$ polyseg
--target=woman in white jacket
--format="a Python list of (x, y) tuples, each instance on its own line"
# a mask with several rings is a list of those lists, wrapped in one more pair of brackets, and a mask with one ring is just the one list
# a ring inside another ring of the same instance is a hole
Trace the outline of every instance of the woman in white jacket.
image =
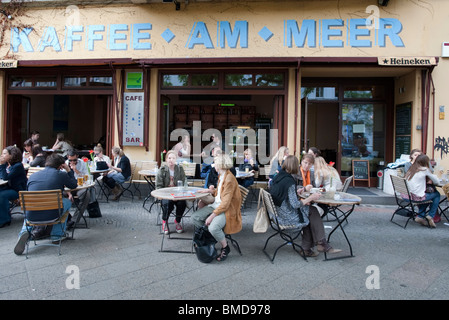
[(432, 173), (429, 166), (430, 161), (427, 155), (422, 154), (417, 157), (405, 176), (413, 201), (426, 201), (431, 200), (430, 208), (426, 216), (426, 209), (430, 204), (423, 204), (418, 206), (419, 210), (419, 214), (415, 219), (415, 221), (425, 226), (429, 225), (434, 228), (436, 227), (433, 218), (437, 212), (440, 199), (440, 193), (434, 189), (436, 191), (430, 192), (426, 192), (427, 184), (438, 184), (439, 180), (437, 176)]

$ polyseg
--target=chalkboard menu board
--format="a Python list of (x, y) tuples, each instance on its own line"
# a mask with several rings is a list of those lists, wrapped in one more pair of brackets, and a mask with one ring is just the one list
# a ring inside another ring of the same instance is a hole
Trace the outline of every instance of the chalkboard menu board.
[(368, 185), (370, 188), (370, 181), (369, 160), (352, 160), (352, 166), (353, 182), (353, 186), (355, 185), (355, 181), (360, 180), (364, 181), (368, 181)]
[(395, 158), (399, 158), (403, 154), (409, 154), (411, 150), (411, 130), (412, 114), (411, 103), (404, 103), (406, 104), (397, 105), (395, 115)]

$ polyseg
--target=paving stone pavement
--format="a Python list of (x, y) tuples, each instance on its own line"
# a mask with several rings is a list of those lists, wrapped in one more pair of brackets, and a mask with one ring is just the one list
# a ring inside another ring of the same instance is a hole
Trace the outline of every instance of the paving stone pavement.
[[(160, 227), (156, 225), (156, 210), (150, 213), (142, 207), (143, 200), (122, 198), (119, 202), (100, 202), (103, 218), (88, 219), (89, 229), (76, 229), (74, 239), (63, 242), (61, 256), (54, 247), (31, 247), (28, 259), (14, 254), (13, 249), (23, 222), (23, 215), (14, 214), (11, 226), (0, 229), (0, 299), (48, 299), (61, 300), (122, 299), (126, 300), (163, 299), (177, 300), (192, 299), (248, 300), (321, 299), (331, 300), (424, 299), (445, 299), (449, 282), (449, 227), (442, 222), (438, 223), (436, 229), (428, 229), (411, 221), (405, 230), (389, 222), (394, 206), (364, 205), (357, 206), (344, 228), (352, 244), (355, 257), (325, 262), (323, 254), (305, 261), (287, 245), (281, 249), (272, 264), (261, 250), (271, 230), (264, 234), (253, 234), (252, 226), (256, 213), (256, 203), (243, 211), (243, 230), (233, 237), (239, 241), (243, 255), (239, 255), (233, 247), (226, 262), (200, 263), (193, 254), (159, 252), (161, 241)], [(334, 247), (342, 249), (347, 254), (348, 250), (341, 232), (337, 230), (331, 243)], [(167, 240), (168, 248), (190, 250), (191, 241)], [(185, 236), (191, 236), (193, 228), (189, 218), (185, 218)], [(336, 223), (325, 222), (327, 233)], [(79, 288), (73, 288), (77, 283), (73, 277), (79, 273)]]

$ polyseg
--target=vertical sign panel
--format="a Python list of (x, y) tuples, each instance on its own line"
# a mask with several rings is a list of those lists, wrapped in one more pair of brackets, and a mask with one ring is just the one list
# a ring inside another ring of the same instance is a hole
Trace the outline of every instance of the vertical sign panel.
[(123, 125), (123, 145), (130, 146), (143, 146), (144, 139), (143, 138), (143, 126), (144, 104), (144, 93), (136, 93), (124, 92)]

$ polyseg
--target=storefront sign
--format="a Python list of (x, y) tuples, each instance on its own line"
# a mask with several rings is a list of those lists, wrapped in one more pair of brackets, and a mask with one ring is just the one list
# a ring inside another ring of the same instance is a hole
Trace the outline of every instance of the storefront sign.
[(0, 60), (0, 69), (5, 68), (17, 68), (17, 60)]
[(133, 93), (125, 92), (124, 95), (123, 122), (123, 145), (128, 146), (143, 146), (143, 125), (144, 103), (144, 93)]
[(431, 66), (436, 65), (436, 61), (435, 57), (378, 57), (378, 63), (379, 65), (388, 66)]
[[(165, 46), (179, 46), (173, 39), (177, 38), (182, 40), (186, 49), (204, 48), (209, 49), (249, 49), (254, 42), (249, 41), (256, 37), (261, 38), (267, 46), (282, 46), (286, 48), (342, 48), (346, 47), (359, 48), (385, 47), (390, 43), (395, 47), (405, 47), (400, 34), (403, 28), (402, 24), (397, 18), (379, 18), (375, 29), (371, 28), (366, 19), (314, 19), (273, 21), (256, 29), (249, 27), (250, 23), (246, 21), (220, 21), (209, 23), (202, 21), (194, 21), (179, 31), (168, 24), (164, 26), (158, 25), (157, 29), (165, 30), (158, 34), (153, 33), (153, 23), (118, 24), (77, 26), (69, 25), (62, 28), (49, 25), (37, 33), (42, 35), (39, 40), (31, 36), (33, 28), (25, 28), (21, 30), (14, 27), (11, 31), (11, 48), (14, 53), (21, 51), (28, 52), (44, 52), (50, 50), (57, 52), (79, 50), (96, 51), (105, 49), (112, 51), (152, 50), (154, 44)], [(283, 25), (282, 34), (278, 31), (277, 38), (274, 29), (277, 24)], [(56, 30), (65, 30), (64, 35)], [(274, 39), (283, 39), (277, 44)]]
[(127, 72), (126, 77), (126, 89), (142, 89), (143, 85), (143, 73), (141, 72)]

